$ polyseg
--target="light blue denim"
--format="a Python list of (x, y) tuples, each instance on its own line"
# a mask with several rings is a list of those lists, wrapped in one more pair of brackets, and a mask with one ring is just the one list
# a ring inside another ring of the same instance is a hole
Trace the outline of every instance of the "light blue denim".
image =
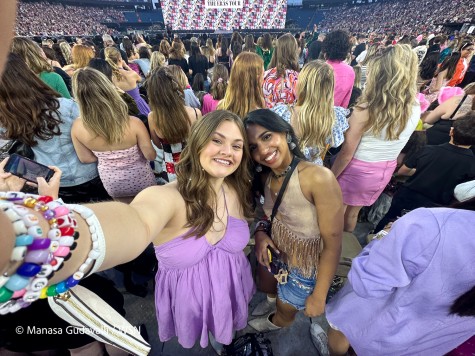
[(307, 297), (311, 295), (313, 291), (316, 284), (316, 280), (315, 277), (307, 278), (302, 276), (297, 269), (290, 269), (289, 272), (286, 284), (278, 284), (278, 295), (279, 299), (283, 302), (291, 305), (298, 310), (304, 310)]
[(62, 170), (61, 187), (69, 187), (79, 185), (90, 181), (98, 176), (97, 163), (84, 164), (80, 162), (73, 145), (71, 137), (71, 128), (74, 120), (80, 116), (78, 106), (72, 99), (58, 98), (60, 104), (59, 113), (61, 122), (60, 126), (61, 135), (55, 136), (48, 140), (43, 140), (36, 138), (38, 145), (31, 148), (35, 155), (35, 161), (45, 165), (53, 165), (58, 167)]

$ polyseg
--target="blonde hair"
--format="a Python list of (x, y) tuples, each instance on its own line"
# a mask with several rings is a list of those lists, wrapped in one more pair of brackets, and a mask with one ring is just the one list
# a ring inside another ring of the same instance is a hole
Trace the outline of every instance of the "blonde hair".
[(53, 68), (41, 54), (39, 50), (42, 50), (38, 44), (32, 40), (28, 38), (24, 37), (14, 37), (11, 44), (10, 51), (16, 54), (21, 58), (34, 73), (38, 75), (42, 72), (52, 72)]
[(112, 68), (113, 74), (113, 76), (119, 81), (123, 79), (122, 73), (121, 75), (118, 64), (122, 58), (120, 52), (117, 48), (113, 47), (108, 47), (104, 49), (105, 60), (109, 63), (109, 64)]
[(123, 140), (125, 130), (129, 127), (130, 119), (128, 113), (128, 107), (119, 94), (116, 88), (104, 74), (92, 68), (88, 67), (76, 70), (72, 77), (72, 87), (74, 95), (79, 107), (80, 115), (86, 129), (96, 135), (104, 139), (109, 144), (116, 144)]
[(368, 120), (364, 128), (365, 131), (369, 131), (374, 135), (380, 135), (384, 130), (386, 134), (386, 140), (392, 141), (398, 139), (400, 134), (404, 130), (409, 119), (416, 101), (418, 69), (418, 57), (408, 44), (390, 46), (384, 49), (377, 54), (369, 61), (368, 65), (366, 85), (355, 109), (360, 110), (368, 109)]
[(297, 104), (300, 108), (298, 115), (296, 115), (296, 124), (300, 137), (300, 147), (302, 150), (306, 147), (317, 147), (320, 152), (324, 151), (328, 138), (333, 138), (332, 129), (336, 120), (336, 116), (334, 110), (334, 73), (332, 67), (328, 64), (321, 60), (314, 60), (305, 65), (300, 73), (297, 88), (298, 97)]
[(228, 110), (243, 118), (251, 111), (257, 108), (264, 108), (265, 104), (263, 95), (262, 80), (264, 69), (264, 64), (262, 58), (257, 54), (250, 52), (243, 52), (238, 55), (233, 64), (228, 85), (224, 99), (218, 105), (218, 109)]
[(150, 61), (150, 72), (154, 70), (156, 70), (164, 66), (166, 61), (166, 59), (162, 52), (156, 51), (154, 51), (151, 56)]
[(87, 66), (92, 58), (94, 58), (94, 52), (91, 47), (77, 44), (72, 48), (71, 55), (72, 61), (75, 68), (76, 69), (83, 68)]
[(208, 38), (206, 42), (206, 46), (209, 50), (209, 56), (214, 57), (215, 55), (215, 49), (213, 45), (213, 42), (211, 38)]
[(180, 90), (183, 91), (185, 90), (188, 84), (188, 80), (183, 70), (180, 66), (176, 65), (169, 65), (167, 66), (172, 74), (176, 79), (180, 87)]
[(71, 46), (66, 42), (62, 42), (59, 44), (61, 52), (67, 64), (72, 64), (72, 53)]

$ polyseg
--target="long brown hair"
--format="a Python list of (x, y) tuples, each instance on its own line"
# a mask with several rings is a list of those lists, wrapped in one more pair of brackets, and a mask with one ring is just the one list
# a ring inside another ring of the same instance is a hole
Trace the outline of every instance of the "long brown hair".
[(191, 123), (188, 115), (185, 109), (183, 89), (178, 79), (172, 72), (170, 68), (166, 67), (162, 67), (157, 70), (153, 71), (147, 81), (147, 89), (151, 110), (151, 116), (157, 128), (159, 128), (163, 137), (162, 138), (166, 140), (171, 144), (182, 142), (188, 138)]
[(210, 93), (214, 100), (222, 100), (225, 96), (228, 84), (229, 77), (228, 70), (224, 65), (220, 64), (216, 64), (214, 67), (210, 87)]
[(47, 61), (40, 53), (41, 49), (37, 43), (30, 39), (25, 37), (14, 37), (11, 44), (10, 51), (18, 55), (27, 65), (34, 73), (38, 75), (42, 72), (53, 72), (53, 67)]
[(169, 52), (169, 58), (176, 59), (182, 59), (184, 58), (185, 50), (183, 43), (179, 42), (173, 42), (173, 43)]
[(167, 60), (169, 56), (169, 54), (171, 47), (169, 43), (166, 39), (162, 39), (164, 40), (161, 40), (159, 48), (159, 52), (163, 54), (164, 55)]
[(233, 64), (226, 94), (223, 100), (219, 103), (218, 108), (230, 111), (243, 118), (252, 110), (265, 107), (262, 84), (262, 79), (264, 68), (263, 60), (259, 55), (249, 52), (242, 52), (235, 60)]
[(9, 139), (16, 139), (30, 146), (37, 145), (36, 138), (43, 140), (48, 140), (57, 135), (61, 134), (59, 126), (62, 122), (59, 115), (59, 103), (58, 99), (60, 95), (48, 86), (33, 73), (22, 59), (14, 53), (10, 53), (8, 57), (4, 72), (0, 80), (0, 126), (5, 129), (5, 137)]
[(238, 126), (243, 138), (243, 154), (241, 163), (234, 173), (224, 179), (224, 182), (236, 191), (243, 214), (248, 219), (252, 217), (251, 202), (251, 177), (249, 169), (250, 155), (245, 129), (241, 119), (236, 115), (228, 111), (218, 110), (207, 114), (193, 124), (191, 134), (179, 162), (176, 166), (177, 182), (177, 188), (186, 203), (187, 225), (191, 230), (185, 237), (197, 236), (202, 237), (212, 227), (215, 216), (215, 207), (218, 199), (209, 182), (209, 175), (201, 167), (199, 156), (209, 142), (218, 126), (225, 121), (233, 122)]
[(277, 40), (277, 44), (275, 48), (270, 62), (268, 68), (277, 68), (277, 75), (284, 78), (286, 69), (297, 71), (299, 71), (298, 56), (298, 44), (294, 36), (289, 33), (283, 35)]

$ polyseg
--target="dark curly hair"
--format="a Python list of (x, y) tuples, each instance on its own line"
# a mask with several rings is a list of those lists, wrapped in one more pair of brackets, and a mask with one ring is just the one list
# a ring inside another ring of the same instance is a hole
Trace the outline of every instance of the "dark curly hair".
[(351, 49), (350, 37), (348, 32), (341, 30), (336, 30), (328, 33), (323, 41), (322, 46), (322, 50), (327, 60), (333, 60), (342, 61), (346, 59)]
[(8, 139), (16, 139), (32, 147), (36, 146), (39, 140), (45, 141), (61, 134), (60, 127), (61, 122), (59, 111), (60, 105), (58, 99), (61, 95), (53, 90), (28, 68), (27, 64), (16, 54), (10, 53), (8, 57), (4, 72), (0, 79), (0, 126), (5, 129), (4, 137)]

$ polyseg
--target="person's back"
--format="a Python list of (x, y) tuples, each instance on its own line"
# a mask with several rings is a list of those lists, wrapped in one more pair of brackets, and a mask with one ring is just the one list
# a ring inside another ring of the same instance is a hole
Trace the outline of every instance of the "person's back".
[(146, 130), (145, 126), (140, 119), (134, 117), (130, 117), (129, 127), (124, 131), (123, 138), (120, 142), (113, 144), (108, 143), (107, 140), (87, 130), (80, 118), (74, 123), (72, 131), (73, 139), (80, 143), (92, 152), (97, 158), (99, 174), (104, 185), (110, 196), (115, 198), (128, 197), (132, 197), (142, 190), (155, 184), (155, 179), (152, 171), (149, 162), (155, 158), (155, 152), (150, 143), (150, 139)]
[(115, 198), (133, 197), (142, 190), (155, 184), (155, 179), (148, 161), (155, 159), (155, 151), (152, 147), (149, 134), (143, 122), (139, 119), (128, 115), (128, 108), (113, 85), (105, 75), (91, 68), (76, 71), (73, 77), (73, 87), (80, 109), (80, 117), (75, 120), (71, 130), (71, 134), (76, 151), (81, 162), (93, 162), (98, 161), (99, 174), (109, 195)]
[(400, 152), (407, 142), (415, 129), (419, 120), (421, 112), (420, 105), (414, 105), (412, 111), (411, 115), (405, 127), (399, 136), (399, 138), (395, 140), (387, 140), (385, 130), (382, 131), (379, 135), (375, 135), (369, 131), (365, 132), (362, 136), (361, 140), (354, 154), (354, 158), (367, 162), (377, 162), (395, 160)]
[(404, 163), (407, 167), (416, 169), (414, 175), (410, 177), (404, 186), (409, 189), (424, 195), (436, 204), (444, 205), (448, 205), (453, 198), (453, 193), (455, 186), (470, 179), (475, 178), (475, 157), (470, 149), (458, 146), (448, 143), (434, 146), (426, 146), (419, 154), (412, 157)]
[[(450, 313), (453, 302), (475, 285), (475, 240), (473, 236), (475, 212), (466, 210), (438, 208), (436, 209), (418, 209), (402, 217), (391, 228), (388, 235), (377, 241), (370, 243), (360, 255), (354, 259), (348, 276), (349, 281), (327, 306), (326, 311), (327, 318), (332, 327), (331, 334), (335, 333), (335, 327), (345, 336), (357, 354), (366, 355), (376, 355), (385, 354), (389, 350), (396, 355), (444, 355), (471, 337), (475, 328), (475, 318), (469, 316), (463, 317)], [(330, 347), (335, 347), (334, 339), (329, 335)], [(372, 325), (363, 329), (361, 325)]]

